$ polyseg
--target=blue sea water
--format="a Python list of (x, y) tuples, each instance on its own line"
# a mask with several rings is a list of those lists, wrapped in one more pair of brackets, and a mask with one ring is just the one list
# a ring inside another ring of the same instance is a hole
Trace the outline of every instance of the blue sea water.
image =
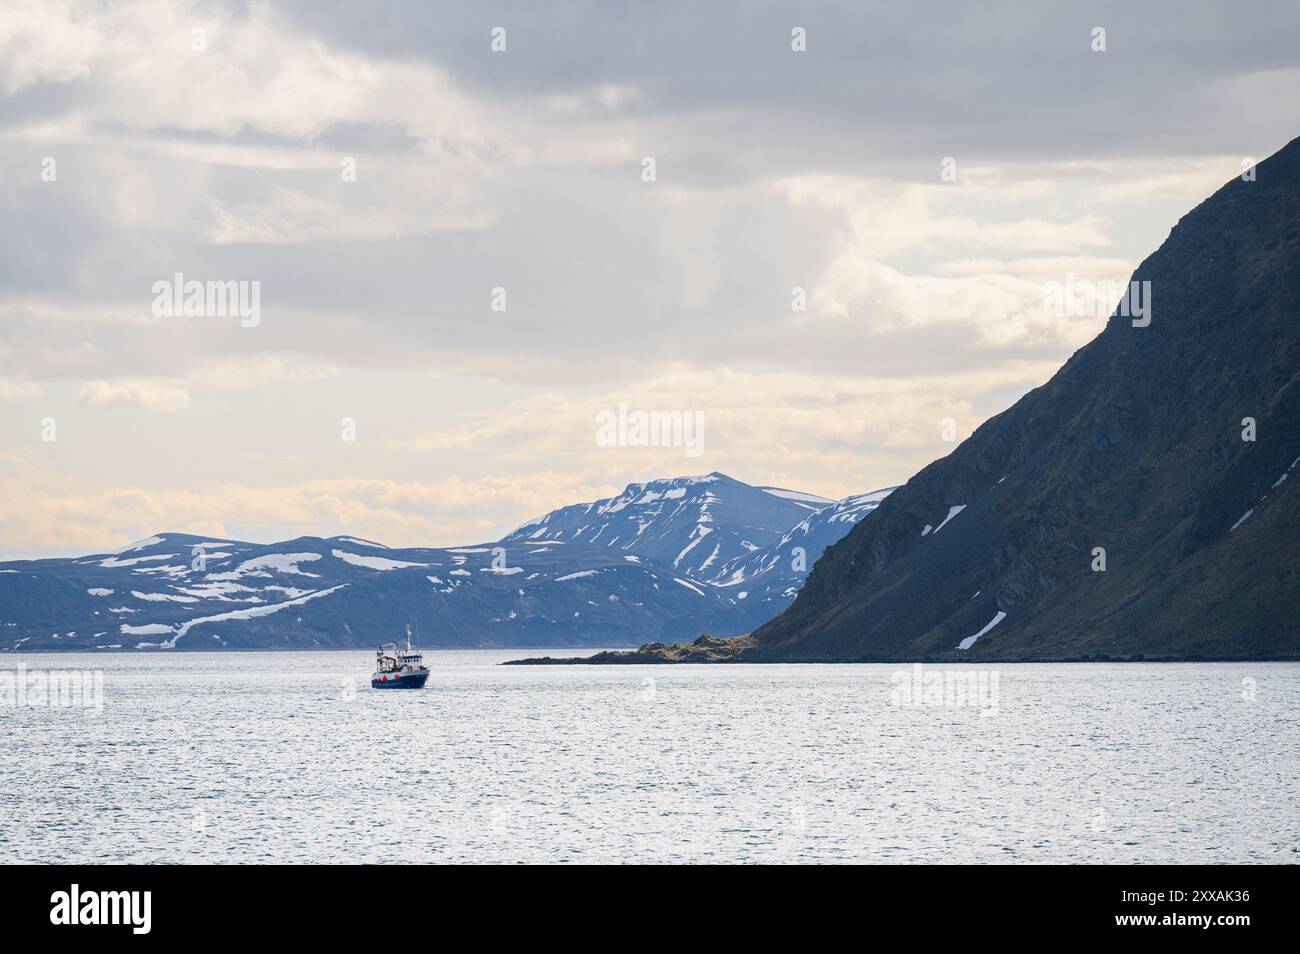
[(1028, 862), (1295, 862), (1300, 859), (1300, 664), (1106, 664), (970, 666), (793, 665), (501, 667), (510, 651), (427, 653), (433, 676), (420, 692), (379, 692), (368, 687), (371, 658), (366, 652), (8, 654), (3, 669), (102, 671), (102, 706), (0, 706), (0, 858), (7, 862)]

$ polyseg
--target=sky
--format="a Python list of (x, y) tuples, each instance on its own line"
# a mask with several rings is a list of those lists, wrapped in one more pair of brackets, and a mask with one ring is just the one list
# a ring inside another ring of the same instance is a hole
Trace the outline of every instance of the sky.
[[(712, 472), (835, 498), (901, 483), (1050, 375), (1099, 330), (1132, 271), (1205, 196), (1300, 133), (1300, 22), (1292, 2), (1228, 3), (594, 3), (86, 2), (0, 0), (0, 559), (107, 552), (162, 530), (261, 541), (346, 532), (400, 547), (486, 542), (553, 508), (616, 493), (631, 481)], [(600, 420), (667, 414), (698, 425), (693, 442), (602, 437)], [(177, 277), (201, 284), (196, 314), (168, 313)], [(244, 283), (245, 314), (207, 299), (207, 283)], [(1051, 290), (1095, 290), (1096, 308), (1048, 308)]]

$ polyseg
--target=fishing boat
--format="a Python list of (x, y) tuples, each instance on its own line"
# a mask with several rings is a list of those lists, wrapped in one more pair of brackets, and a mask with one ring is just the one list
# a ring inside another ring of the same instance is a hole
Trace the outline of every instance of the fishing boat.
[(416, 689), (424, 687), (429, 675), (429, 669), (423, 663), (423, 658), (418, 646), (412, 646), (411, 626), (407, 625), (405, 648), (400, 650), (396, 643), (390, 642), (380, 646), (377, 651), (376, 669), (371, 678), (371, 687), (378, 689)]

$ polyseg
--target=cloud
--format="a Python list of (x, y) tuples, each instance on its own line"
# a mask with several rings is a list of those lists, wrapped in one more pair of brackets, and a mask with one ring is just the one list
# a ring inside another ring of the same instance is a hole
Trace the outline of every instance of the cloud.
[[(1140, 13), (1102, 0), (1111, 50), (1091, 54), (1088, 24), (1064, 7), (954, 11), (921, 25), (906, 7), (823, 5), (807, 10), (808, 53), (790, 52), (787, 8), (725, 0), (699, 11), (682, 6), (516, 5), (509, 10), (509, 53), (492, 54), (481, 8), (396, 2), (374, 17), (320, 2), (62, 2), (9, 4), (0, 35), (0, 400), (39, 400), (61, 423), (42, 483), (27, 484), (33, 513), (10, 515), (42, 547), (187, 525), (239, 527), (246, 511), (256, 532), (310, 532), (326, 525), (395, 542), (461, 542), (647, 475), (711, 469), (836, 496), (899, 481), (951, 447), (938, 440), (940, 418), (954, 416), (962, 434), (1042, 380), (1100, 326), (1100, 319), (1045, 316), (1044, 286), (1063, 281), (1122, 282), (1196, 200), (1297, 133), (1284, 109), (1300, 75), (1300, 20), (1267, 1), (1242, 18), (1196, 0)], [(706, 423), (704, 458), (688, 461), (678, 448), (597, 448), (593, 415), (622, 401), (644, 409), (699, 409)], [(179, 271), (199, 280), (259, 280), (262, 323), (154, 317), (150, 287)], [(204, 455), (205, 495), (178, 489), (189, 475), (145, 463), (158, 445), (185, 461)], [(0, 446), (27, 446), (32, 428), (0, 415)], [(363, 442), (339, 451), (338, 420), (359, 418)], [(656, 157), (658, 181), (641, 181), (640, 159)], [(791, 311), (793, 287), (807, 289), (808, 311)], [(508, 290), (508, 311), (490, 310), (493, 288)], [(938, 178), (946, 156), (957, 159), (957, 182)], [(57, 179), (41, 179), (44, 159), (57, 159)], [(171, 412), (117, 416), (109, 407)]]
[(283, 138), (310, 141), (332, 126), (350, 122), (391, 124), (407, 130), (428, 153), (488, 150), (492, 147), (476, 114), (440, 71), (428, 64), (377, 60), (329, 45), (287, 27), (266, 4), (252, 4), (240, 12), (217, 5), (143, 1), (127, 5), (106, 7), (88, 2), (58, 5), (30, 4), (0, 36), (0, 49), (8, 53), (4, 82), (10, 93), (39, 82), (91, 81), (94, 119), (138, 130), (166, 128), (231, 136), (250, 128)]
[[(443, 476), (420, 480), (342, 474), (319, 476), (320, 458), (281, 454), (251, 464), (209, 455), (199, 480), (173, 481), (145, 467), (141, 479), (124, 478), (120, 465), (108, 469), (113, 478), (75, 476), (48, 463), (16, 456), (0, 464), (0, 495), (27, 503), (0, 516), (0, 538), (8, 542), (9, 556), (105, 550), (164, 529), (270, 541), (305, 534), (353, 533), (394, 545), (450, 545), (495, 539), (522, 522), (562, 505), (609, 496), (629, 482), (718, 469), (757, 484), (776, 484), (837, 497), (900, 482), (921, 465), (953, 449), (942, 437), (948, 417), (962, 439), (1002, 405), (1005, 390), (1019, 391), (1042, 382), (1053, 370), (1051, 363), (1023, 362), (1010, 371), (979, 371), (922, 378), (839, 378), (730, 369), (704, 372), (689, 369), (586, 396), (557, 392), (509, 403), (495, 412), (472, 411), (430, 432), (354, 446), (369, 469), (394, 455), (393, 473), (411, 474), (430, 453), (453, 452)], [(678, 410), (702, 416), (702, 456), (688, 458), (681, 447), (601, 446), (597, 441), (597, 415), (622, 403), (634, 410)], [(132, 459), (138, 448), (109, 437), (120, 458)], [(357, 467), (355, 452), (327, 466)], [(75, 454), (74, 437), (59, 444)]]
[[(1139, 8), (1120, 0), (1093, 0), (1085, 18), (1073, 4), (1006, 3), (990, 8), (946, 4), (942, 15), (919, 18), (913, 7), (886, 3), (814, 4), (796, 17), (809, 33), (807, 53), (790, 51), (791, 5), (749, 0), (719, 0), (702, 10), (685, 4), (622, 6), (616, 16), (596, 0), (555, 5), (511, 5), (499, 14), (512, 40), (508, 54), (487, 55), (488, 20), (479, 4), (460, 9), (411, 2), (389, 16), (359, 19), (344, 6), (290, 0), (278, 8), (301, 29), (368, 56), (429, 58), (482, 98), (504, 100), (579, 97), (602, 85), (634, 87), (639, 96), (621, 105), (616, 119), (636, 122), (695, 153), (719, 151), (729, 171), (759, 168), (776, 175), (811, 166), (843, 172), (915, 161), (936, 164), (941, 156), (1028, 161), (1236, 152), (1242, 142), (1267, 141), (1251, 149), (1269, 153), (1296, 133), (1276, 104), (1294, 101), (1300, 27), (1289, 0), (1262, 0), (1243, 18), (1214, 0), (1156, 0)], [(1110, 42), (1105, 54), (1091, 51), (1091, 29), (1104, 23)]]
[[(321, 381), (334, 376), (337, 371), (329, 365), (296, 363), (292, 366), (282, 358), (263, 355), (245, 359), (231, 359), (203, 362), (181, 378), (119, 378), (85, 381), (77, 389), (77, 400), (82, 407), (101, 409), (133, 408), (173, 413), (190, 408), (193, 391), (238, 390), (258, 389), (273, 383)], [(30, 385), (17, 386), (14, 394), (40, 393)], [(0, 379), (0, 397), (6, 396), (5, 382)]]
[(94, 380), (83, 383), (78, 391), (78, 399), (82, 406), (94, 408), (136, 408), (169, 412), (182, 410), (190, 405), (190, 393), (183, 388), (165, 381), (145, 379), (117, 379), (113, 380)]
[(71, 5), (53, 0), (16, 0), (6, 4), (4, 17), (0, 19), (0, 88), (11, 94), (42, 82), (67, 82), (88, 77), (90, 70), (89, 63), (101, 50), (102, 38), (98, 31), (73, 16)]
[(1209, 157), (1202, 159), (1176, 161), (1114, 164), (1101, 167), (1107, 172), (1106, 181), (1092, 187), (1084, 198), (1085, 203), (1099, 205), (1122, 203), (1129, 205), (1143, 202), (1166, 201), (1196, 202), (1213, 192), (1234, 176), (1240, 176), (1247, 167), (1246, 159), (1257, 161), (1264, 156), (1243, 157)]
[(278, 382), (309, 382), (325, 380), (336, 376), (339, 370), (331, 365), (305, 361), (301, 359), (275, 355), (254, 355), (256, 356), (205, 361), (192, 369), (184, 379), (186, 385), (195, 389), (251, 389)]
[(815, 326), (855, 321), (877, 332), (939, 325), (968, 330), (980, 345), (997, 348), (1079, 347), (1096, 335), (1104, 325), (1104, 314), (1086, 318), (1064, 317), (1044, 311), (1045, 284), (1001, 274), (984, 274), (955, 278), (906, 275), (882, 263), (848, 252), (830, 265), (813, 295), (809, 323)]
[(616, 492), (614, 486), (586, 483), (564, 474), (537, 472), (517, 477), (468, 480), (452, 477), (426, 482), (360, 478), (329, 478), (285, 485), (199, 484), (161, 489), (116, 485), (69, 477), (46, 468), (10, 460), (11, 474), (0, 473), (0, 497), (28, 501), (31, 505), (0, 512), (0, 540), (6, 541), (0, 558), (47, 554), (76, 555), (117, 550), (127, 542), (164, 530), (272, 542), (306, 533), (327, 536), (349, 532), (393, 546), (453, 545), (495, 539), (511, 527), (548, 509), (554, 499), (587, 499)]
[[(65, 172), (63, 181), (83, 192), (94, 217), (108, 216), (119, 226), (181, 232), (218, 244), (282, 244), (330, 239), (375, 240), (442, 229), (480, 228), (495, 214), (473, 187), (495, 164), (511, 162), (517, 150), (508, 135), (432, 64), (371, 58), (335, 47), (293, 30), (266, 5), (257, 3), (237, 12), (222, 6), (146, 1), (109, 7), (88, 3), (24, 10), (0, 38), (0, 49), (10, 52), (11, 92), (35, 84), (86, 80), (64, 97), (66, 113), (42, 111), (34, 121), (15, 125), (7, 134), (21, 142), (42, 145), (69, 167), (69, 146), (93, 149), (98, 173), (93, 184)], [(376, 131), (400, 130), (396, 142), (374, 148)], [(352, 129), (333, 144), (322, 144), (323, 134)], [(355, 178), (343, 178), (344, 161), (356, 169)]]
[[(539, 460), (565, 461), (572, 472), (600, 476), (612, 483), (718, 469), (755, 483), (782, 482), (837, 498), (903, 480), (922, 465), (952, 449), (942, 438), (948, 417), (962, 439), (999, 407), (1006, 392), (1020, 393), (1045, 381), (1056, 368), (1054, 362), (1024, 361), (996, 369), (906, 377), (834, 376), (719, 368), (685, 369), (618, 388), (580, 396), (558, 392), (543, 393), (492, 411), (475, 411), (436, 430), (382, 441), (382, 449), (409, 453), (490, 451), (499, 462)], [(633, 411), (696, 414), (702, 425), (701, 455), (687, 455), (685, 447), (601, 446), (597, 440), (599, 414), (617, 413), (621, 404)], [(576, 502), (556, 499), (553, 506)]]
[(1013, 249), (1028, 252), (1054, 252), (1087, 250), (1112, 245), (1101, 218), (1091, 214), (1054, 222), (1035, 216), (1006, 222), (982, 221), (973, 215), (950, 211), (959, 203), (981, 200), (978, 188), (959, 184), (905, 185), (892, 181), (815, 175), (787, 179), (781, 183), (794, 203), (812, 203), (843, 212), (849, 223), (856, 252), (876, 257), (886, 257), (912, 251), (949, 247), (983, 250)]
[(1073, 256), (1040, 256), (1011, 259), (990, 258), (952, 259), (937, 264), (933, 270), (937, 275), (959, 277), (1004, 275), (1034, 282), (1060, 281), (1070, 273), (1096, 280), (1118, 280), (1129, 277), (1136, 265), (1128, 259), (1077, 255)]
[(41, 388), (37, 384), (28, 381), (14, 380), (0, 376), (0, 399), (13, 399), (37, 395), (41, 393)]

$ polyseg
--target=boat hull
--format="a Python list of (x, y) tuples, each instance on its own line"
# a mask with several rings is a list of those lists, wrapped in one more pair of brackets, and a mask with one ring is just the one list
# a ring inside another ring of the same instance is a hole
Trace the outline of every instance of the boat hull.
[(421, 673), (394, 673), (372, 676), (371, 687), (377, 689), (418, 689), (424, 687), (429, 675), (428, 671)]

